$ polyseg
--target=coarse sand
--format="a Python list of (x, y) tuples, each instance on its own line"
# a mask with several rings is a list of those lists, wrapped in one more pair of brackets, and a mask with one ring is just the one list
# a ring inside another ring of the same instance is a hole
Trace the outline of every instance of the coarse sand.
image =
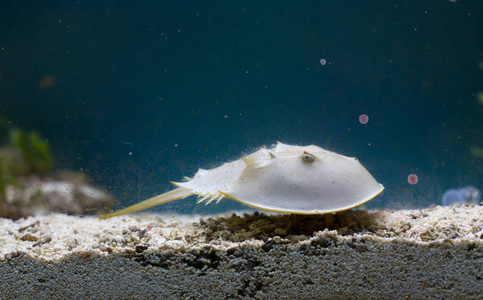
[(0, 299), (288, 299), (483, 299), (483, 205), (436, 207), (420, 210), (353, 210), (326, 216), (302, 216), (298, 232), (291, 232), (291, 216), (253, 212), (200, 217), (190, 216), (174, 216), (143, 213), (103, 220), (92, 217), (77, 217), (60, 214), (24, 218), (16, 220), (0, 219)]

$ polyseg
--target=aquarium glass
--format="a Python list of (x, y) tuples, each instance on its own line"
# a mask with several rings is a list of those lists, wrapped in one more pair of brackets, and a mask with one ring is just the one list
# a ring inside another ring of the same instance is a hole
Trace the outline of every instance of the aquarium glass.
[[(54, 170), (75, 170), (89, 177), (93, 185), (106, 188), (118, 201), (118, 209), (174, 188), (170, 182), (193, 176), (199, 168), (210, 169), (279, 141), (296, 145), (317, 145), (344, 155), (356, 157), (385, 188), (384, 192), (366, 204), (367, 208), (403, 209), (439, 205), (446, 190), (468, 186), (483, 190), (483, 2), (458, 0), (398, 1), (118, 1), (5, 1), (0, 1), (0, 144), (7, 144), (9, 130), (16, 128), (35, 132), (50, 143)], [(196, 197), (191, 197), (153, 208), (156, 212), (202, 214), (245, 209), (243, 205), (231, 200), (222, 200), (218, 204), (196, 205)]]

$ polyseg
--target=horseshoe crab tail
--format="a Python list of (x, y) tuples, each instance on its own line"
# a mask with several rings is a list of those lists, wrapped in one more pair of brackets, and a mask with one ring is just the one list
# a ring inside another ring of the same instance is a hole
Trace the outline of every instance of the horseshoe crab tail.
[(123, 209), (99, 216), (100, 219), (107, 219), (113, 217), (135, 212), (150, 208), (158, 205), (166, 203), (172, 201), (184, 198), (193, 194), (188, 190), (184, 188), (177, 188), (175, 189), (157, 196), (153, 197), (141, 202)]

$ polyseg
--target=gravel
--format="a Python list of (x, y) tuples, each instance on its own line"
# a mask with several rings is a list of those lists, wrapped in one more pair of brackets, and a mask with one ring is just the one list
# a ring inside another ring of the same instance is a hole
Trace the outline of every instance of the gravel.
[(0, 219), (0, 299), (29, 299), (102, 298), (137, 299), (147, 297), (161, 299), (345, 299), (350, 298), (379, 299), (412, 298), (481, 299), (483, 287), (483, 205), (475, 205), (443, 207), (437, 206), (421, 210), (353, 210), (327, 216), (302, 216), (298, 228), (291, 226), (291, 216), (250, 212), (200, 217), (194, 216), (147, 214), (143, 213), (102, 220), (92, 217), (80, 217), (61, 214), (23, 218), (16, 220)]

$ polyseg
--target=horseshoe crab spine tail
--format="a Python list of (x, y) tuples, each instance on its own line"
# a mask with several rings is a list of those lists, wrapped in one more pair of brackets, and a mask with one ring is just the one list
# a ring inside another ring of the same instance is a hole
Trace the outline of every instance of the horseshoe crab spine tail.
[(144, 201), (128, 207), (114, 212), (102, 215), (98, 218), (102, 219), (106, 219), (118, 216), (143, 210), (172, 201), (184, 198), (193, 194), (188, 190), (184, 188), (177, 188), (170, 191), (154, 197), (148, 199)]

